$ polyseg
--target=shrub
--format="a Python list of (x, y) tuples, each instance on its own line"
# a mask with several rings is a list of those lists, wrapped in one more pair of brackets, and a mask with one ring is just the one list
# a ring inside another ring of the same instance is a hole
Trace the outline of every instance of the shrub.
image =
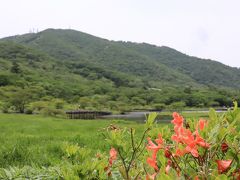
[(181, 111), (186, 107), (186, 103), (182, 101), (178, 101), (180, 102), (175, 102), (171, 104), (167, 107), (167, 109), (177, 111)]
[(165, 109), (166, 107), (166, 105), (162, 103), (158, 103), (160, 104), (155, 104), (154, 106), (155, 110), (160, 110), (158, 111)]
[(216, 101), (210, 101), (208, 104), (209, 107), (219, 107), (220, 105), (220, 103)]
[(60, 99), (55, 99), (53, 102), (56, 109), (63, 109), (65, 102), (64, 100)]
[[(135, 130), (125, 128), (121, 129), (112, 125), (107, 131), (105, 136), (111, 147), (109, 161), (108, 165), (105, 169), (109, 177), (114, 179), (118, 175), (123, 179), (138, 179), (138, 177), (146, 177), (146, 179), (228, 179), (226, 178), (236, 179), (240, 179), (240, 165), (239, 161), (240, 157), (240, 132), (240, 110), (235, 102), (235, 107), (220, 117), (212, 108), (209, 113), (209, 120), (205, 120), (201, 119), (197, 122), (190, 120), (185, 120), (182, 116), (177, 113), (173, 113), (173, 120), (171, 121), (174, 126), (173, 132), (168, 128), (159, 129), (154, 123), (154, 119), (157, 117), (157, 113), (150, 114), (146, 123), (146, 127), (140, 139), (135, 136)], [(143, 141), (148, 136), (146, 145)]]
[(10, 106), (9, 103), (2, 103), (1, 105), (1, 109), (3, 113), (9, 113)]
[(47, 108), (49, 106), (49, 102), (45, 101), (35, 101), (37, 102), (32, 102), (30, 105), (33, 110), (38, 112), (45, 108)]
[[(235, 102), (234, 108), (229, 110), (224, 114), (218, 115), (212, 108), (209, 113), (209, 119), (205, 119), (193, 120), (185, 119), (179, 114), (175, 112), (173, 114), (172, 126), (165, 126), (160, 128), (156, 123), (155, 119), (158, 117), (158, 113), (153, 113), (149, 114), (144, 129), (141, 134), (137, 132), (133, 128), (121, 127), (111, 124), (101, 132), (103, 136), (108, 144), (109, 150), (108, 157), (103, 153), (98, 152), (94, 155), (93, 151), (85, 147), (80, 147), (78, 144), (66, 143), (59, 149), (59, 153), (62, 158), (62, 162), (54, 167), (31, 167), (27, 166), (19, 168), (17, 167), (10, 167), (6, 169), (0, 168), (0, 179), (123, 179), (127, 180), (134, 179), (188, 179), (211, 179), (234, 179), (238, 180), (240, 177), (240, 115), (240, 110)], [(24, 161), (29, 162), (33, 161), (29, 151), (24, 148), (24, 146), (18, 145), (13, 148), (2, 151), (3, 157), (10, 162), (20, 162)], [(48, 114), (56, 114), (56, 109), (44, 108)]]
[(33, 109), (29, 108), (27, 108), (24, 113), (27, 114), (33, 114)]
[(49, 107), (50, 108), (46, 108), (42, 109), (41, 113), (47, 116), (60, 117), (66, 116), (65, 115), (64, 111), (57, 109)]

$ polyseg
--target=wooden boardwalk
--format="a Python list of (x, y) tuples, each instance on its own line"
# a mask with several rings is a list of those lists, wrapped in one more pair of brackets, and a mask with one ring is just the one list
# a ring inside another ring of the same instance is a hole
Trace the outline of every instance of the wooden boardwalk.
[(81, 110), (75, 110), (71, 111), (66, 111), (67, 117), (70, 119), (94, 119), (98, 118), (102, 116), (109, 115), (111, 115), (111, 112), (99, 111), (82, 110)]

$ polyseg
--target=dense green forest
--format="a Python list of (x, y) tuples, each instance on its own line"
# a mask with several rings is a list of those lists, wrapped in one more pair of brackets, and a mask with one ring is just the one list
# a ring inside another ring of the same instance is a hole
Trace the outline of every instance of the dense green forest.
[(41, 112), (53, 115), (60, 114), (67, 109), (90, 109), (107, 110), (121, 112), (134, 109), (180, 109), (186, 107), (207, 107), (212, 106), (217, 107), (230, 106), (233, 100), (240, 101), (240, 69), (230, 67), (215, 61), (188, 56), (168, 47), (160, 47), (144, 43), (121, 42), (111, 41), (73, 30), (59, 30), (49, 29), (41, 32), (15, 36), (6, 38), (0, 40), (0, 106), (3, 112), (8, 112), (15, 111), (25, 113)]

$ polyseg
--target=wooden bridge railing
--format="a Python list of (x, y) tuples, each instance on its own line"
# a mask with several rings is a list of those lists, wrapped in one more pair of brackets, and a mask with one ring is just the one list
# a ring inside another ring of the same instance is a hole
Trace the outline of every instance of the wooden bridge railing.
[(72, 111), (66, 111), (67, 117), (70, 119), (95, 119), (102, 116), (106, 115), (110, 115), (111, 113), (112, 112), (97, 111), (81, 110), (76, 110)]

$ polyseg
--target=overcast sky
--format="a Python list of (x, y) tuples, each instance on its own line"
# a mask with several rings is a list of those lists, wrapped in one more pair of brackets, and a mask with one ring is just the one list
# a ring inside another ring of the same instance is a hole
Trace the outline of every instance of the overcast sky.
[(61, 28), (66, 29), (70, 28), (112, 40), (118, 40), (140, 42), (145, 42), (162, 46), (168, 46), (190, 55), (216, 60), (228, 65), (236, 67), (240, 67), (240, 0), (0, 0), (0, 37), (4, 37), (12, 35), (27, 33), (33, 28), (40, 31), (49, 28)]

